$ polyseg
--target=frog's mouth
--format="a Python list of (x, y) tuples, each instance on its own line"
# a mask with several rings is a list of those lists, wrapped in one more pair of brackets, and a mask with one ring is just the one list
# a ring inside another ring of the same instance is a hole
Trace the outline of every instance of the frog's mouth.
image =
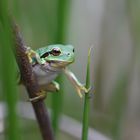
[(51, 67), (59, 68), (63, 68), (72, 63), (74, 61), (66, 61), (68, 62), (64, 61), (47, 61), (47, 64), (48, 62)]

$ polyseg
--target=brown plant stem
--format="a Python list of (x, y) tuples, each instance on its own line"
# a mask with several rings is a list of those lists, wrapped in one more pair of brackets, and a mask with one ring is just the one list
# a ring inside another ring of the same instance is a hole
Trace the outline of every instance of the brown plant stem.
[[(37, 96), (40, 91), (40, 88), (38, 84), (35, 76), (32, 71), (32, 67), (25, 52), (26, 52), (26, 46), (20, 33), (18, 29), (18, 28), (15, 23), (12, 23), (12, 27), (14, 35), (15, 45), (16, 47), (14, 49), (16, 60), (18, 64), (19, 68), (23, 83), (25, 86), (26, 87), (29, 98), (33, 98)], [(54, 138), (50, 122), (48, 113), (44, 103), (43, 99), (42, 99), (35, 102), (31, 102), (37, 119), (39, 125), (43, 140), (54, 140)]]

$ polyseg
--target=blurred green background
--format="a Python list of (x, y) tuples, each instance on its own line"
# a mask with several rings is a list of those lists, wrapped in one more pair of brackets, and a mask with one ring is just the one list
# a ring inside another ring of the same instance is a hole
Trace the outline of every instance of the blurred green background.
[[(8, 112), (9, 119), (4, 123), (11, 122), (11, 130), (15, 127), (12, 133), (20, 134), (13, 139), (32, 139), (37, 140), (41, 138), (36, 121), (16, 115), (16, 106), (18, 101), (26, 101), (27, 99), (26, 92), (23, 86), (17, 86), (18, 90), (16, 94), (15, 75), (16, 67), (13, 67), (15, 63), (13, 58), (12, 54), (9, 49), (4, 48), (4, 46), (10, 46), (10, 41), (7, 41), (10, 36), (8, 29), (8, 21), (6, 21), (7, 11), (13, 16), (21, 31), (27, 45), (35, 49), (42, 47), (49, 44), (55, 44), (60, 43), (67, 44), (71, 44), (75, 46), (75, 62), (69, 67), (83, 84), (86, 77), (86, 69), (88, 49), (92, 46), (95, 48), (91, 58), (91, 82), (94, 89), (94, 94), (91, 100), (90, 123), (90, 127), (95, 129), (100, 133), (114, 140), (139, 140), (140, 136), (139, 132), (140, 128), (140, 103), (139, 105), (140, 95), (139, 93), (140, 89), (140, 65), (139, 61), (140, 49), (140, 0), (117, 0), (119, 1), (111, 0), (75, 0), (39, 0), (41, 1), (33, 0), (26, 1), (24, 0), (10, 1), (1, 0), (0, 5), (0, 14), (1, 18), (0, 25), (0, 61), (1, 65), (0, 70), (0, 99), (1, 103), (6, 102), (9, 107)], [(54, 120), (53, 125), (57, 134), (57, 139), (66, 140), (74, 140), (79, 139), (61, 131), (57, 131), (59, 126), (58, 127), (55, 121), (59, 118), (59, 113), (67, 115), (82, 123), (83, 100), (78, 97), (73, 87), (65, 77), (59, 78), (61, 89), (60, 94), (48, 94), (48, 98), (46, 100), (46, 105), (54, 110), (53, 118)], [(4, 139), (4, 135), (9, 135), (11, 131), (3, 130), (3, 118), (0, 121), (0, 139)], [(9, 117), (12, 113), (12, 118)]]

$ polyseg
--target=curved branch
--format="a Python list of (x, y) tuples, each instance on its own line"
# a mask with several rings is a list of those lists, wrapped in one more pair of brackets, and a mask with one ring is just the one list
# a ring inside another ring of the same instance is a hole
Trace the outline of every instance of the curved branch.
[[(22, 78), (22, 79), (27, 90), (27, 91), (29, 98), (33, 98), (39, 95), (36, 94), (40, 92), (40, 88), (38, 84), (35, 76), (32, 71), (32, 67), (30, 63), (29, 62), (28, 58), (26, 54), (26, 46), (21, 35), (17, 26), (13, 21), (12, 23), (12, 29), (14, 34), (15, 46), (14, 50), (17, 63), (18, 63), (19, 68)], [(35, 102), (32, 102), (32, 104), (37, 120), (40, 127), (41, 132), (43, 139), (44, 140), (54, 140), (54, 139), (50, 122), (47, 110), (43, 101), (43, 99), (39, 100)]]

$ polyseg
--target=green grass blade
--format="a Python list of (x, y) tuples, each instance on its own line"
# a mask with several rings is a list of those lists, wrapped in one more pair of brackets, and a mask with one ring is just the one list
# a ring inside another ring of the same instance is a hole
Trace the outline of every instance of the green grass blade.
[[(90, 93), (88, 92), (89, 93), (85, 93), (84, 102), (83, 118), (83, 122), (81, 123), (83, 123), (82, 134), (82, 140), (88, 140), (88, 133), (89, 119), (90, 104)], [(86, 87), (87, 89), (90, 88), (90, 61), (91, 47), (88, 54), (87, 72), (86, 79)]]
[[(68, 10), (69, 2), (69, 0), (58, 0), (57, 13), (57, 26), (55, 39), (55, 43), (62, 43), (62, 45), (65, 41), (66, 30), (66, 26), (67, 18), (66, 20)], [(59, 76), (57, 80), (60, 85), (61, 85), (61, 89), (60, 89), (59, 93), (53, 94), (52, 97), (52, 123), (55, 135), (56, 133), (57, 135), (58, 129), (59, 119), (61, 111), (62, 111), (63, 101), (63, 93), (64, 95), (63, 86), (64, 82), (63, 78), (64, 79), (62, 75), (60, 76)]]
[(2, 93), (6, 103), (7, 111), (7, 116), (5, 122), (6, 135), (5, 135), (7, 140), (19, 140), (19, 130), (17, 112), (16, 113), (17, 105), (17, 96), (16, 83), (15, 76), (16, 78), (15, 67), (15, 63), (13, 54), (12, 49), (13, 42), (12, 41), (12, 37), (10, 29), (8, 13), (8, 1), (6, 0), (1, 0), (0, 3), (0, 40), (1, 44), (0, 49), (1, 62), (2, 88)]
[[(52, 96), (52, 124), (55, 135), (57, 135), (58, 130), (59, 128), (59, 124), (60, 114), (62, 110), (63, 98), (63, 90), (64, 89), (60, 89), (59, 93), (54, 93)], [(62, 81), (64, 80), (62, 79), (64, 78), (60, 77), (58, 79), (59, 84), (61, 80)], [(62, 86), (60, 87), (62, 88)], [(61, 83), (62, 85), (62, 82)]]

